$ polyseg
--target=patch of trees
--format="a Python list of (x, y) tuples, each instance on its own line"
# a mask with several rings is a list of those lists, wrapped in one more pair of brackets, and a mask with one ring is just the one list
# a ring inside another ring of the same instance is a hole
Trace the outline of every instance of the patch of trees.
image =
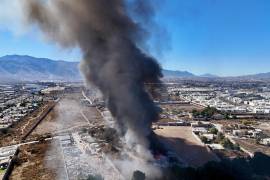
[(216, 108), (208, 106), (208, 107), (205, 108), (201, 111), (197, 111), (199, 110), (194, 109), (192, 112), (193, 117), (198, 118), (196, 117), (203, 118), (212, 118), (213, 116), (214, 115), (219, 112)]
[(208, 139), (204, 136), (200, 136), (201, 141), (205, 144), (208, 143)]
[(209, 131), (212, 135), (213, 134), (217, 135), (218, 133), (218, 129), (214, 127), (213, 127), (209, 129)]
[(219, 133), (221, 132), (217, 133), (217, 136), (215, 140), (215, 143), (221, 144), (224, 148), (231, 150), (240, 150), (240, 146), (238, 144), (234, 144), (227, 138), (221, 133)]

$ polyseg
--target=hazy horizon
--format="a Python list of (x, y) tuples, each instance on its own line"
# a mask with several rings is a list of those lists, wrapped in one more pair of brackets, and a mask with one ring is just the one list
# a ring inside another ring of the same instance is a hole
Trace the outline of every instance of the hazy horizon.
[[(235, 76), (231, 75), (226, 76), (222, 76), (215, 74), (214, 74), (207, 72), (201, 74), (197, 74), (191, 71), (190, 71), (183, 69), (171, 69), (163, 68), (163, 70), (176, 71), (191, 73), (194, 75), (199, 76), (209, 75), (209, 76), (213, 75), (211, 76), (224, 77), (231, 77), (244, 76), (260, 74), (265, 73), (270, 73), (270, 71), (265, 72), (261, 72), (253, 74), (244, 74)], [(0, 58), (7, 56), (27, 56), (35, 58), (42, 58), (51, 60), (56, 61), (72, 62), (76, 63), (80, 63), (80, 61), (70, 61), (63, 59), (52, 59), (48, 57), (37, 57), (25, 54), (21, 55), (17, 54), (7, 54), (9, 55), (0, 56)]]

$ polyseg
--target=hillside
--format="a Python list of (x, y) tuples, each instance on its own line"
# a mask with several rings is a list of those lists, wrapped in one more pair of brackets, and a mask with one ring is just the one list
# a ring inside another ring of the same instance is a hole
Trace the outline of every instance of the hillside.
[(3, 81), (15, 80), (20, 81), (37, 81), (44, 80), (48, 81), (48, 80), (71, 81), (76, 81), (81, 80), (81, 76), (78, 67), (78, 63), (76, 62), (56, 61), (44, 58), (37, 58), (28, 56), (9, 55), (11, 56), (5, 56), (0, 58), (0, 73), (1, 75), (0, 80)]
[(163, 70), (163, 73), (164, 77), (174, 77), (185, 78), (189, 77), (188, 78), (192, 77), (196, 77), (195, 75), (187, 71), (177, 71), (167, 70)]
[[(0, 57), (0, 75), (1, 73), (0, 82), (13, 81), (48, 81), (52, 80), (57, 81), (79, 81), (83, 79), (79, 71), (78, 67), (79, 63), (77, 62), (57, 61), (45, 58), (37, 58), (29, 56), (9, 55), (8, 56)], [(164, 77), (174, 77), (181, 78), (192, 77), (196, 76), (186, 71), (177, 71), (163, 70)]]
[[(37, 58), (29, 56), (11, 55), (0, 57), (0, 82), (21, 81), (81, 81), (82, 77), (79, 71), (78, 64), (80, 63), (76, 62), (58, 61), (45, 58)], [(199, 79), (231, 79), (233, 80), (238, 79), (251, 80), (270, 79), (270, 73), (263, 73), (251, 75), (242, 76), (234, 77), (219, 77), (215, 75), (210, 74), (206, 74), (199, 76), (193, 74), (187, 71), (179, 71), (165, 70), (164, 68), (163, 73), (165, 78), (176, 78)]]

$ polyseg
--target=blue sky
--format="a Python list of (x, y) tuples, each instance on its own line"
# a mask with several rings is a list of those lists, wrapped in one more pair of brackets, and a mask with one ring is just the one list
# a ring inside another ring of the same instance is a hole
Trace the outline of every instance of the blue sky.
[[(162, 54), (158, 53), (154, 49), (150, 49), (150, 52), (155, 55), (164, 68), (175, 70), (186, 70), (198, 74), (210, 73), (220, 75), (237, 75), (250, 74), (262, 72), (270, 72), (270, 0), (165, 0), (160, 5), (155, 17), (157, 24), (167, 30), (169, 36), (168, 43), (170, 43), (170, 49), (166, 49)], [(72, 61), (79, 61), (81, 57), (79, 50), (64, 50), (50, 43), (43, 40), (37, 32), (25, 33), (21, 35), (16, 35), (8, 28), (2, 27), (0, 22), (0, 56), (8, 54), (26, 54), (38, 57), (46, 57), (54, 59), (62, 59)], [(165, 43), (163, 39), (158, 43)]]
[(37, 57), (43, 57), (50, 58), (56, 60), (79, 61), (80, 61), (81, 57), (81, 52), (77, 49), (64, 49), (58, 46), (51, 42), (47, 41), (42, 37), (40, 33), (36, 33), (32, 31), (30, 32), (32, 33), (28, 33), (21, 35), (15, 34), (11, 31), (7, 30), (0, 30), (0, 56), (13, 54), (24, 55), (29, 55)]

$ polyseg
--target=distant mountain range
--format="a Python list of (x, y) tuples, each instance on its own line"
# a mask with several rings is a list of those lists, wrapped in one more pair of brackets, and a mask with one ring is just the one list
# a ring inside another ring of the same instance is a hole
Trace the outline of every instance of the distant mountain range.
[(270, 72), (266, 73), (261, 73), (253, 75), (239, 76), (238, 77), (238, 78), (253, 79), (269, 79), (270, 77)]
[(207, 73), (206, 74), (200, 75), (200, 77), (211, 78), (219, 78), (219, 76)]
[(164, 77), (177, 77), (188, 78), (195, 77), (197, 76), (187, 71), (179, 71), (165, 70), (161, 71), (163, 72)]
[[(69, 62), (61, 60), (57, 61), (45, 58), (37, 58), (29, 56), (11, 55), (0, 57), (0, 82), (13, 81), (81, 81), (82, 77), (79, 71), (78, 64), (80, 63), (76, 62)], [(164, 68), (163, 73), (165, 78), (189, 78), (193, 79), (200, 78), (209, 78), (213, 79), (226, 78), (224, 77), (219, 77), (215, 75), (209, 74), (205, 74), (198, 76), (191, 73), (187, 71), (179, 71), (165, 70)], [(270, 72), (268, 73), (264, 73), (252, 75), (233, 77), (227, 77), (231, 79), (237, 78), (244, 79), (270, 79)]]
[(0, 81), (39, 81), (43, 80), (48, 81), (52, 80), (67, 81), (76, 81), (82, 79), (78, 68), (78, 62), (55, 61), (50, 59), (42, 58), (37, 58), (29, 56), (8, 55), (10, 56), (5, 56), (0, 58)]

